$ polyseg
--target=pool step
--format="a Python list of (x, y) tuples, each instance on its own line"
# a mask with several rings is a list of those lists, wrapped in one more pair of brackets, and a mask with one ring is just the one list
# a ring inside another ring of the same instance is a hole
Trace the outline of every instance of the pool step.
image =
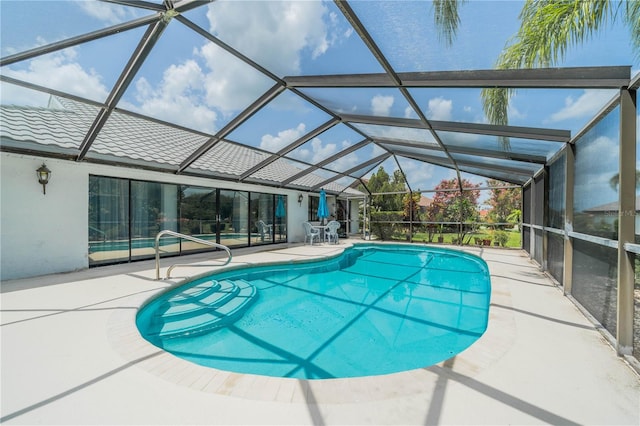
[(158, 314), (151, 321), (149, 334), (164, 338), (178, 337), (205, 333), (231, 324), (238, 320), (256, 299), (258, 294), (256, 287), (244, 280), (222, 280), (218, 282), (219, 288), (215, 292), (206, 291), (201, 298), (185, 298), (184, 303), (180, 303), (173, 299), (166, 310), (160, 309)]
[(207, 294), (217, 291), (220, 287), (220, 283), (214, 279), (209, 281), (203, 282), (196, 285), (188, 288), (174, 295), (167, 299), (166, 303), (173, 305), (176, 304), (181, 304), (186, 302), (190, 300), (201, 298)]
[(178, 299), (173, 297), (159, 307), (156, 315), (174, 319), (178, 319), (184, 316), (190, 316), (203, 309), (209, 309), (218, 307), (223, 305), (238, 294), (240, 290), (238, 286), (229, 281), (224, 281), (220, 282), (214, 281), (213, 283), (209, 282), (211, 289), (199, 291), (197, 296), (182, 297)]

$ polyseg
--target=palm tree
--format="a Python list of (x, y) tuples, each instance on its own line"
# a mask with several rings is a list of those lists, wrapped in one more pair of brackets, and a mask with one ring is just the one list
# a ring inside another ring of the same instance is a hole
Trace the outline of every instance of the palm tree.
[[(554, 66), (563, 59), (570, 46), (585, 42), (608, 21), (615, 22), (621, 18), (630, 29), (635, 55), (640, 56), (640, 1), (630, 1), (622, 2), (607, 0), (527, 0), (519, 16), (522, 23), (518, 33), (511, 40), (498, 59), (496, 65), (497, 69), (539, 68)], [(515, 90), (502, 88), (487, 88), (482, 90), (483, 108), (490, 123), (504, 125), (508, 124), (508, 103)]]
[[(629, 27), (635, 56), (640, 57), (640, 0), (623, 1), (601, 0), (526, 0), (519, 16), (522, 23), (518, 32), (508, 43), (494, 66), (498, 69), (514, 69), (552, 67), (562, 60), (570, 47), (585, 42), (608, 21), (615, 22), (621, 20)], [(496, 88), (485, 88), (481, 93), (485, 114), (491, 124), (508, 125), (508, 102), (516, 89)], [(457, 9), (465, 1), (448, 0), (434, 1), (435, 23), (445, 41), (451, 44), (460, 21)]]
[(458, 26), (460, 22), (458, 11), (459, 7), (466, 3), (466, 0), (433, 0), (434, 18), (435, 25), (438, 30), (438, 37), (448, 45), (452, 45), (455, 38)]
[[(620, 173), (616, 173), (609, 181), (610, 186), (616, 193), (618, 190), (620, 177)], [(636, 188), (640, 188), (640, 170), (636, 169), (635, 184)]]

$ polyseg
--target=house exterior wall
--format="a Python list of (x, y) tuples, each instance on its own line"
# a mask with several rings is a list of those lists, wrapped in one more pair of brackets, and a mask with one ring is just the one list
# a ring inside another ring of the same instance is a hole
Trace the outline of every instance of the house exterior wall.
[[(88, 216), (88, 173), (85, 166), (72, 162), (19, 155), (2, 153), (0, 179), (0, 276), (2, 280), (77, 270), (88, 266)], [(44, 163), (52, 172), (50, 182), (46, 187), (46, 196), (36, 177), (36, 169)]]
[[(66, 272), (88, 268), (88, 189), (89, 175), (95, 175), (171, 183), (197, 185), (206, 187), (255, 191), (285, 195), (289, 196), (288, 209), (288, 242), (303, 242), (304, 235), (301, 223), (306, 220), (308, 195), (301, 204), (297, 203), (298, 192), (274, 188), (201, 178), (175, 175), (132, 168), (126, 168), (1, 152), (0, 159), (0, 279), (4, 280), (22, 278), (54, 273)], [(50, 182), (46, 187), (46, 196), (36, 177), (36, 169), (45, 162), (52, 173)]]

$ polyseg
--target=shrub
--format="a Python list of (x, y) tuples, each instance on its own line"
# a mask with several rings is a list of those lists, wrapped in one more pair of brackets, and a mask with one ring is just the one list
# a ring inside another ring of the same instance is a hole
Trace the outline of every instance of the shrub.
[(390, 222), (398, 222), (402, 221), (403, 215), (403, 211), (381, 211), (379, 212), (371, 211), (371, 222), (372, 232), (382, 240), (389, 240), (393, 236), (394, 232), (398, 226), (394, 223), (387, 223)]
[(509, 240), (509, 234), (504, 231), (500, 230), (495, 232), (494, 236), (494, 240), (500, 244), (500, 246), (505, 247), (506, 244)]

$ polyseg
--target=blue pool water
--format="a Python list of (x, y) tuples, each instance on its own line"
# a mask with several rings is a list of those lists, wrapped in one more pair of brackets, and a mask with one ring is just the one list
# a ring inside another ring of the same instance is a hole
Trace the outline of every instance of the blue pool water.
[(490, 279), (486, 263), (478, 257), (451, 250), (403, 245), (358, 244), (335, 259), (296, 264), (286, 264), (238, 269), (201, 278), (164, 294), (143, 307), (137, 317), (138, 328), (147, 340), (183, 359), (222, 370), (271, 376), (316, 379), (378, 375), (429, 366), (453, 356), (472, 345), (486, 330), (490, 297)]

